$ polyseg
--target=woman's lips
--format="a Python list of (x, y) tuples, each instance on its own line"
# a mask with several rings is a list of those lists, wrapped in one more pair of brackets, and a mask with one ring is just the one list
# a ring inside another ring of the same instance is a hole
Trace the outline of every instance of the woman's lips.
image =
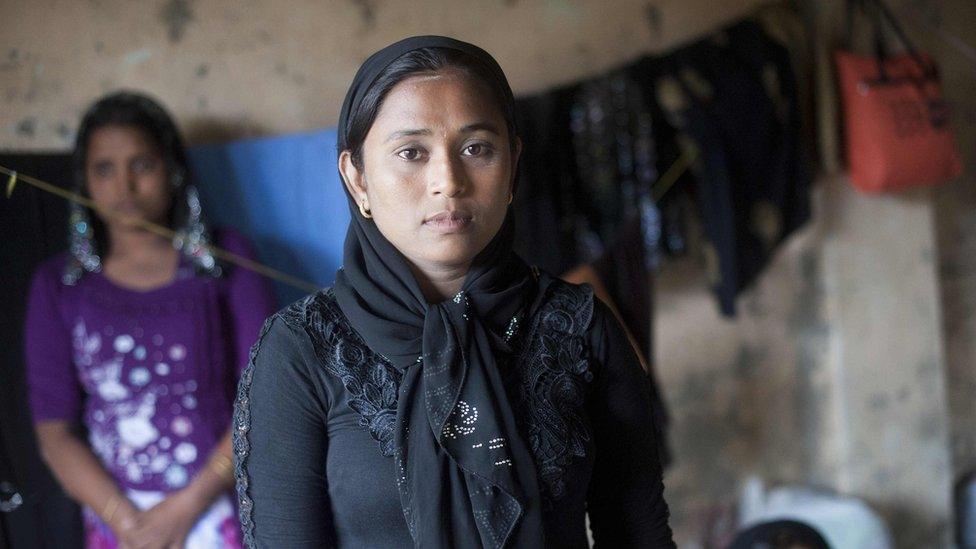
[(424, 225), (441, 234), (448, 234), (461, 232), (465, 230), (470, 226), (472, 218), (471, 214), (465, 211), (458, 210), (452, 211), (443, 211), (428, 217), (424, 221)]
[(141, 213), (141, 209), (135, 201), (121, 201), (123, 202), (116, 203), (113, 210), (119, 214), (128, 215), (132, 215)]

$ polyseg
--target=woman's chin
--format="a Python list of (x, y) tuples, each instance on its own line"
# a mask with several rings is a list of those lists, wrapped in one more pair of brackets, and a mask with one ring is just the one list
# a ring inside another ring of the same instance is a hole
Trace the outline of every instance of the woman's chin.
[(146, 224), (159, 225), (164, 225), (165, 221), (148, 219), (144, 216), (138, 215), (124, 215), (110, 221), (109, 227), (117, 231), (125, 232), (146, 231)]
[(435, 234), (425, 231), (418, 233), (414, 233), (408, 236), (403, 234), (398, 240), (390, 239), (391, 243), (412, 263), (419, 267), (425, 266), (439, 269), (463, 267), (469, 266), (474, 258), (483, 250), (491, 239), (479, 231), (467, 231), (459, 233)]
[(143, 218), (138, 216), (126, 215), (119, 215), (107, 223), (107, 226), (118, 231), (131, 231), (140, 228)]
[(457, 241), (451, 242), (440, 242), (430, 246), (419, 254), (423, 262), (429, 265), (434, 265), (442, 267), (453, 267), (465, 265), (469, 265), (479, 251), (473, 242), (467, 241), (464, 239), (457, 239)]

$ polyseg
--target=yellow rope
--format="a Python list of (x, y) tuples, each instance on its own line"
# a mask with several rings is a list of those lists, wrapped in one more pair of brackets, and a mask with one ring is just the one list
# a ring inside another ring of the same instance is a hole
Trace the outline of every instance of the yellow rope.
[[(257, 273), (261, 275), (310, 293), (318, 291), (319, 286), (290, 275), (247, 258), (220, 248), (208, 243), (205, 248), (217, 258)], [(56, 195), (94, 210), (104, 217), (118, 219), (123, 217), (110, 210), (98, 206), (90, 199), (52, 184), (20, 173), (0, 165), (0, 173), (7, 174), (9, 178), (6, 191), (9, 199), (17, 182), (22, 181), (39, 189)], [(135, 224), (144, 229), (168, 240), (172, 241), (176, 235), (175, 231), (164, 226), (140, 219), (134, 219)]]
[(10, 198), (17, 182), (18, 177), (16, 171), (12, 171), (9, 178), (6, 188), (6, 194), (7, 198)]
[[(319, 286), (290, 275), (247, 258), (222, 249), (211, 244), (204, 245), (210, 253), (220, 259), (252, 271), (269, 278), (310, 293), (318, 290)], [(0, 165), (0, 172), (9, 176), (6, 188), (6, 197), (11, 196), (18, 181), (22, 181), (39, 189), (61, 197), (99, 212), (104, 217), (118, 219), (122, 217), (112, 211), (98, 206), (90, 199), (52, 184), (24, 174)], [(652, 186), (652, 197), (655, 202), (659, 201), (678, 180), (694, 160), (694, 155), (685, 151)], [(134, 219), (135, 224), (148, 231), (172, 241), (176, 235), (173, 229), (144, 220)]]
[(685, 150), (682, 154), (654, 184), (651, 191), (653, 201), (656, 203), (663, 197), (693, 163), (696, 155)]

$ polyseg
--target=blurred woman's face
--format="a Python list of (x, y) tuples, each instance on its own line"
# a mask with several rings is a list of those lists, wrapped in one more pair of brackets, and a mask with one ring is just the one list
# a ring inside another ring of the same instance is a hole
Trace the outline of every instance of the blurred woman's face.
[(107, 217), (99, 212), (99, 216), (109, 229), (124, 230), (136, 228), (135, 219), (165, 225), (172, 200), (172, 191), (165, 163), (154, 144), (142, 130), (129, 126), (104, 126), (94, 131), (89, 138), (87, 156), (85, 165), (87, 188), (90, 197), (101, 210), (107, 210), (114, 215)]
[(340, 155), (340, 165), (347, 187), (360, 204), (364, 201), (381, 233), (415, 266), (422, 269), (465, 267), (490, 241), (503, 224), (511, 194), (519, 144), (514, 155), (509, 142), (506, 122), (485, 84), (456, 69), (410, 77), (396, 84), (386, 96), (364, 141), (362, 172), (352, 165), (349, 150)]

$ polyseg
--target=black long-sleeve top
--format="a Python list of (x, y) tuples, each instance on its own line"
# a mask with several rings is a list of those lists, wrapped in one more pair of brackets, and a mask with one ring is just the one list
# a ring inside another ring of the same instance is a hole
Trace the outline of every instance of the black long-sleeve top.
[[(242, 525), (251, 547), (342, 547), (399, 548), (412, 546), (395, 481), (393, 449), (400, 372), (366, 345), (349, 324), (328, 289), (293, 304), (268, 320), (240, 383), (235, 414), (235, 456)], [(586, 288), (556, 281), (521, 324), (520, 332), (500, 354), (499, 365), (522, 432), (535, 460), (540, 483), (546, 547), (583, 548), (588, 546), (585, 518), (588, 513), (595, 547), (673, 547), (646, 377), (625, 334), (610, 311)]]

